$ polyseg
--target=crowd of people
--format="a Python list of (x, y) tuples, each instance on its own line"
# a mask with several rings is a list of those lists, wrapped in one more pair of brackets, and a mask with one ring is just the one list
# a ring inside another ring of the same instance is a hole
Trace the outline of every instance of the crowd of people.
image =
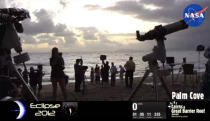
[[(43, 71), (43, 67), (41, 64), (37, 65), (37, 69), (34, 69), (34, 67), (30, 67), (30, 72), (26, 71), (28, 70), (26, 69), (25, 68), (23, 72), (21, 68), (18, 68), (18, 71), (21, 76), (22, 76), (25, 81), (25, 83), (30, 85), (31, 88), (35, 95), (39, 97), (40, 95), (40, 93), (42, 89), (42, 79), (45, 74)], [(17, 87), (19, 87), (21, 86), (21, 83), (17, 84), (16, 83)], [(16, 81), (19, 82), (21, 81)]]
[[(98, 84), (102, 84), (102, 88), (104, 83), (109, 84), (113, 87), (116, 85), (116, 77), (119, 73), (119, 79), (122, 84), (123, 85), (127, 88), (132, 88), (133, 84), (133, 78), (135, 70), (135, 62), (133, 61), (133, 57), (129, 57), (128, 61), (123, 65), (119, 65), (118, 69), (114, 62), (111, 62), (111, 65), (109, 65), (109, 61), (104, 61), (107, 59), (101, 59), (102, 62), (101, 65), (97, 64), (93, 67), (90, 68), (90, 81), (93, 85), (93, 83)], [(69, 78), (68, 77), (64, 72), (65, 67), (65, 63), (61, 52), (59, 52), (58, 48), (54, 47), (52, 50), (51, 57), (49, 61), (51, 68), (51, 74), (50, 79), (52, 84), (53, 94), (53, 99), (56, 100), (57, 94), (57, 84), (59, 84), (64, 100), (66, 100), (67, 99), (66, 86), (68, 83)], [(21, 68), (17, 69), (18, 73), (22, 76), (25, 81), (25, 83), (29, 85), (34, 94), (39, 97), (42, 89), (42, 79), (45, 74), (43, 71), (43, 67), (40, 63), (35, 70), (34, 67), (30, 67), (30, 72), (28, 72), (26, 68), (24, 68), (23, 72)], [(88, 67), (83, 65), (83, 60), (81, 59), (76, 59), (76, 61), (74, 65), (75, 75), (75, 92), (81, 92), (81, 84), (83, 81), (84, 83), (86, 78), (85, 73), (87, 71)], [(21, 87), (21, 83), (18, 78), (12, 82), (16, 83), (15, 84), (17, 88)], [(186, 63), (186, 58), (183, 59), (183, 64)], [(10, 73), (12, 74), (10, 75), (16, 75), (14, 74)], [(206, 70), (208, 71), (208, 67)]]
[[(101, 84), (103, 85), (104, 83), (109, 84), (110, 80), (110, 84), (113, 88), (116, 84), (116, 76), (119, 72), (119, 78), (122, 84), (126, 83), (125, 84), (125, 86), (129, 88), (132, 88), (133, 78), (133, 74), (135, 71), (135, 64), (132, 57), (131, 56), (127, 62), (126, 62), (124, 66), (120, 65), (119, 66), (119, 71), (118, 69), (114, 63), (115, 62), (111, 62), (111, 66), (109, 65), (109, 61), (102, 60), (102, 63), (100, 67), (97, 63), (95, 67), (91, 67), (90, 76), (90, 82), (92, 83)], [(53, 92), (53, 96), (54, 100), (56, 100), (57, 94), (57, 84), (59, 84), (64, 100), (68, 99), (67, 98), (66, 90), (66, 86), (68, 82), (68, 77), (64, 72), (65, 67), (65, 63), (61, 52), (59, 52), (58, 48), (54, 47), (52, 50), (51, 57), (49, 61), (51, 68), (51, 75), (50, 77), (52, 85)], [(30, 72), (28, 72), (26, 68), (23, 72), (20, 68), (18, 70), (27, 84), (29, 84), (31, 88), (35, 95), (40, 96), (40, 93), (42, 89), (42, 79), (45, 74), (43, 71), (43, 67), (40, 63), (40, 65), (37, 65), (37, 69), (34, 69), (34, 67), (30, 67)], [(81, 83), (86, 80), (85, 79), (85, 72), (86, 72), (88, 68), (87, 66), (83, 66), (83, 60), (81, 59), (76, 59), (76, 63), (74, 64), (75, 76), (75, 92), (80, 92), (81, 90)]]
[(102, 60), (102, 64), (100, 68), (97, 63), (94, 69), (92, 66), (90, 73), (90, 79), (91, 83), (95, 82), (97, 84), (101, 83), (102, 85), (109, 82), (109, 74), (111, 78), (110, 82), (111, 86), (115, 86), (116, 80), (116, 76), (119, 72), (119, 79), (123, 85), (125, 80), (125, 86), (128, 87), (132, 88), (133, 78), (133, 74), (135, 71), (135, 64), (133, 60), (133, 56), (132, 58), (131, 56), (124, 66), (120, 65), (119, 66), (119, 71), (117, 68), (114, 63), (113, 61), (110, 68), (109, 63), (108, 61), (104, 62), (104, 60)]

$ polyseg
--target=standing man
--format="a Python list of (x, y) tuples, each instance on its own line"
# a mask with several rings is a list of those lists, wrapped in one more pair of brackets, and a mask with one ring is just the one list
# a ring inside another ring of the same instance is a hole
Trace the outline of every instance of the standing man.
[(30, 67), (29, 79), (29, 83), (35, 95), (36, 95), (36, 88), (37, 84), (36, 75), (35, 71), (33, 67)]
[(28, 73), (27, 69), (24, 69), (23, 73), (22, 71), (23, 78), (28, 85), (28, 81), (29, 71)]
[[(126, 87), (132, 88), (133, 80), (133, 74), (135, 71), (135, 63), (133, 61), (133, 57), (129, 57), (129, 59), (124, 66), (126, 70), (125, 79)], [(128, 78), (130, 82), (129, 84), (128, 82)]]
[(80, 92), (81, 90), (80, 91), (81, 77), (81, 69), (80, 60), (78, 59), (76, 59), (76, 62), (74, 66), (75, 74), (75, 92)]
[(124, 75), (125, 71), (124, 66), (123, 68), (121, 64), (119, 67), (120, 69), (119, 73), (121, 74), (119, 74), (121, 83), (123, 84), (124, 79)]
[(37, 65), (37, 71), (36, 75), (38, 87), (38, 91), (37, 96), (39, 97), (40, 96), (40, 92), (42, 89), (42, 78), (45, 74), (43, 71), (43, 67), (40, 63), (40, 65)]
[(111, 64), (111, 70), (110, 68), (111, 76), (111, 86), (115, 86), (116, 78), (117, 69), (113, 62)]
[(110, 68), (109, 63), (107, 60), (105, 64), (104, 60), (102, 60), (102, 63), (104, 67), (104, 81), (108, 83), (109, 81), (109, 72)]
[(91, 67), (90, 76), (91, 83), (93, 83), (95, 74), (94, 69), (95, 68)]
[(98, 64), (96, 64), (95, 69), (95, 82), (96, 84), (100, 83), (100, 66), (99, 68)]

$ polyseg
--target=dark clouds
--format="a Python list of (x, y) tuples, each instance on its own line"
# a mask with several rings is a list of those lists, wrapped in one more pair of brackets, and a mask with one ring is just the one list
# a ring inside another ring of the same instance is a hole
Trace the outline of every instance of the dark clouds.
[[(59, 40), (63, 36), (66, 42), (65, 44), (70, 44), (75, 42), (76, 40), (75, 36), (77, 36), (72, 31), (68, 30), (67, 26), (63, 24), (59, 24), (55, 25), (52, 19), (53, 17), (49, 14), (51, 13), (43, 9), (40, 9), (42, 10), (33, 13), (36, 17), (37, 18), (37, 22), (32, 22), (31, 20), (27, 20), (23, 22), (23, 25), (25, 30), (24, 34), (23, 39), (28, 38), (35, 38), (33, 37), (26, 37), (29, 36), (36, 36), (40, 34), (42, 34), (36, 39), (40, 40), (39, 43), (47, 42), (47, 43), (51, 44), (55, 44), (55, 39)], [(26, 44), (28, 41), (27, 39), (25, 42)], [(29, 43), (33, 42), (30, 40), (29, 40)], [(37, 42), (35, 41), (34, 41), (35, 43)]]
[(56, 27), (53, 22), (52, 19), (52, 18), (46, 10), (42, 9), (40, 11), (36, 12), (34, 12), (34, 14), (37, 18), (37, 22), (31, 22), (30, 20), (24, 21), (24, 25), (25, 31), (26, 34), (30, 34), (33, 35), (41, 33), (51, 33), (56, 31), (54, 30), (61, 28), (60, 26)]
[[(148, 21), (165, 22), (167, 23), (170, 22), (177, 20), (182, 19), (182, 15), (184, 8), (188, 5), (193, 3), (197, 3), (201, 5), (201, 6), (205, 6), (209, 4), (210, 2), (205, 0), (197, 1), (198, 0), (194, 1), (176, 0), (142, 0), (138, 2), (134, 1), (121, 1), (117, 2), (114, 6), (111, 6), (103, 9), (110, 11), (121, 13), (123, 14), (132, 16), (136, 18)], [(158, 7), (161, 9), (151, 10), (147, 9), (143, 6), (146, 5), (153, 5)]]
[[(24, 20), (23, 24), (25, 31), (21, 36), (24, 41), (24, 43), (29, 44), (49, 43), (49, 45), (54, 45), (59, 44), (63, 47), (66, 47), (70, 49), (69, 45), (75, 46), (75, 47), (79, 52), (82, 48), (88, 50), (100, 50), (129, 49), (145, 49), (143, 48), (153, 49), (151, 48), (155, 43), (155, 41), (145, 42), (137, 44), (131, 44), (123, 45), (119, 43), (109, 40), (108, 34), (102, 32), (95, 27), (87, 27), (73, 28), (80, 32), (80, 34), (76, 33), (71, 30), (64, 24), (55, 24), (53, 21), (53, 13), (45, 9), (41, 9), (41, 10), (30, 13), (37, 17), (37, 22), (33, 22), (29, 20)], [(148, 0), (142, 0), (138, 2), (134, 1), (135, 0), (129, 1), (130, 0), (124, 1), (124, 0), (118, 2), (114, 5), (104, 8), (98, 5), (85, 5), (84, 7), (88, 10), (98, 10), (98, 9), (111, 12), (110, 13), (114, 12), (131, 16), (135, 18), (147, 21), (165, 23), (169, 23), (177, 21), (182, 19), (182, 15), (184, 8), (188, 5), (192, 3), (198, 3), (203, 7), (210, 6), (210, 0)], [(204, 44), (206, 46), (210, 46), (209, 34), (210, 30), (209, 26), (210, 26), (209, 20), (210, 14), (208, 7), (206, 14), (206, 19), (202, 25), (196, 28), (191, 27), (185, 30), (167, 35), (166, 48), (178, 50), (183, 49), (195, 49), (196, 45), (200, 44)], [(144, 5), (153, 5), (161, 8), (153, 11), (145, 8)], [(81, 47), (75, 45), (78, 42), (80, 37), (81, 37), (85, 44), (85, 48)], [(59, 0), (59, 4), (63, 8), (67, 7), (68, 1), (66, 0)], [(0, 0), (0, 7), (5, 7), (5, 0)], [(135, 30), (133, 30), (134, 42), (135, 40)], [(140, 29), (145, 26), (141, 26)], [(99, 16), (95, 16), (96, 18)], [(55, 41), (59, 41), (58, 43)]]
[[(115, 4), (115, 5), (104, 8), (98, 6), (96, 7), (90, 5), (85, 7), (90, 10), (97, 9), (102, 9), (106, 11), (109, 11), (123, 14), (124, 15), (128, 15), (141, 20), (156, 22), (165, 23), (171, 23), (183, 19), (182, 15), (185, 7), (190, 4), (195, 3), (199, 4), (203, 7), (210, 6), (210, 1), (204, 0), (196, 1), (198, 0), (141, 0), (138, 2), (134, 1), (130, 1), (126, 0), (128, 1), (120, 1)], [(209, 20), (210, 14), (209, 9), (207, 9), (206, 16), (206, 18), (204, 22), (201, 26), (195, 28), (191, 27), (185, 30), (167, 35), (168, 40), (166, 40), (166, 47), (169, 49), (173, 49), (178, 50), (182, 49), (189, 50), (194, 50), (198, 44), (203, 44), (209, 47), (210, 43), (209, 34), (210, 30), (209, 25), (210, 27), (210, 18)], [(146, 5), (151, 5), (159, 7), (161, 9), (151, 10), (147, 9), (143, 6)], [(139, 27), (140, 30), (143, 27)]]
[(80, 50), (85, 51), (112, 51), (122, 49), (121, 47), (122, 47), (120, 43), (119, 42), (111, 41), (109, 38), (110, 35), (106, 32), (101, 31), (99, 30), (95, 27), (82, 27), (78, 28), (75, 28), (81, 32), (81, 36), (85, 46), (81, 48), (80, 49)]
[(94, 27), (80, 27), (82, 28), (78, 28), (82, 33), (83, 35), (83, 39), (88, 40), (97, 40), (97, 34), (99, 31)]
[[(48, 11), (42, 9), (39, 11), (37, 11), (33, 13), (36, 17), (36, 22), (32, 22), (31, 20), (27, 20), (23, 22), (23, 24), (25, 31), (23, 35), (21, 35), (21, 36), (26, 44), (30, 44), (37, 43), (35, 44), (43, 43), (47, 43), (54, 46), (56, 45), (60, 45), (60, 47), (65, 47), (71, 49), (72, 46), (77, 46), (77, 42), (81, 41), (85, 44), (84, 48), (83, 46), (77, 47), (78, 51), (87, 49), (87, 51), (92, 50), (105, 50), (109, 48), (114, 46), (119, 45), (119, 43), (113, 42), (108, 39), (106, 35), (95, 27), (87, 27), (73, 28), (78, 31), (79, 31), (79, 35), (74, 32), (69, 30), (66, 25), (62, 24), (59, 24), (55, 25), (52, 19), (53, 18), (52, 14)], [(77, 39), (82, 37), (82, 40)], [(64, 38), (64, 42), (63, 40), (62, 38)], [(92, 41), (95, 40), (94, 42)]]

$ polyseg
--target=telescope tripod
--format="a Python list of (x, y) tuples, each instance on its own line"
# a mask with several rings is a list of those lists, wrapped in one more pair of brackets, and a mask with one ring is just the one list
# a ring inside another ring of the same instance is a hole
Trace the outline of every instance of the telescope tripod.
[(143, 77), (137, 86), (131, 93), (129, 96), (128, 100), (130, 101), (136, 93), (138, 89), (142, 86), (143, 83), (151, 72), (153, 75), (153, 81), (154, 89), (155, 93), (156, 101), (158, 101), (158, 91), (157, 86), (158, 88), (157, 83), (157, 78), (159, 78), (162, 84), (162, 85), (166, 92), (169, 98), (170, 98), (170, 93), (168, 88), (162, 76), (162, 74), (160, 74), (158, 68), (159, 68), (157, 62), (157, 60), (154, 65), (154, 62), (149, 62), (149, 69), (145, 72)]
[(27, 84), (20, 73), (19, 73), (14, 65), (15, 64), (12, 64), (13, 68), (16, 73), (18, 78), (20, 79), (23, 86), (23, 89), (27, 92), (25, 92), (30, 99), (30, 100), (34, 101), (38, 101), (37, 97), (36, 96), (29, 86)]
[[(9, 77), (9, 73), (13, 71), (16, 75), (16, 76), (19, 80), (23, 86), (23, 88), (22, 88), (24, 93), (27, 94), (24, 96), (28, 96), (26, 98), (33, 101), (38, 101), (37, 97), (36, 96), (28, 85), (25, 81), (22, 76), (18, 71), (10, 58), (11, 58), (11, 57), (10, 53), (9, 55), (5, 55), (5, 56), (8, 60), (7, 61), (7, 74), (1, 75), (2, 76), (10, 78)], [(26, 69), (26, 67), (24, 63), (22, 64), (24, 64), (24, 68)]]

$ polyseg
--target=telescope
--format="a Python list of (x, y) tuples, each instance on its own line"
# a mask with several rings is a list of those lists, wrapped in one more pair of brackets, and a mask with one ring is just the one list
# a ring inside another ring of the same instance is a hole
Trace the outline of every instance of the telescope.
[[(147, 69), (138, 85), (136, 87), (131, 93), (128, 99), (129, 101), (135, 95), (138, 89), (139, 88), (140, 88), (144, 81), (149, 75), (151, 72), (153, 75), (153, 84), (155, 92), (156, 99), (158, 102), (158, 92), (157, 79), (159, 78), (169, 98), (171, 97), (170, 94), (170, 92), (164, 80), (163, 75), (166, 75), (168, 71), (167, 69), (160, 69), (158, 65), (158, 60), (162, 62), (163, 63), (165, 63), (166, 59), (166, 51), (165, 47), (164, 40), (166, 40), (165, 36), (172, 33), (188, 28), (188, 25), (183, 21), (185, 20), (180, 20), (180, 21), (170, 24), (163, 26), (162, 25), (154, 26), (156, 27), (152, 30), (151, 30), (143, 35), (140, 35), (139, 31), (136, 31), (136, 36), (139, 41), (151, 40), (156, 39), (157, 43), (157, 45), (153, 47), (153, 52), (145, 55), (142, 58), (142, 59), (145, 63), (147, 61), (149, 65), (149, 69)], [(173, 62), (173, 60), (170, 61)]]
[(187, 29), (188, 27), (184, 20), (181, 20), (174, 23), (163, 26), (162, 25), (154, 26), (156, 27), (152, 30), (151, 30), (143, 35), (142, 34), (141, 36), (139, 31), (136, 31), (136, 34), (137, 40), (141, 41), (150, 40), (156, 39), (157, 41), (157, 46), (154, 46), (153, 51), (153, 53), (148, 54), (142, 57), (143, 61), (146, 61), (159, 60), (163, 63), (165, 62), (166, 58), (166, 52), (165, 47), (164, 40), (166, 40), (165, 36), (172, 33), (182, 30)]
[(138, 40), (140, 41), (151, 40), (155, 39), (158, 40), (163, 38), (167, 35), (178, 31), (183, 30), (189, 27), (188, 26), (185, 22), (186, 21), (183, 20), (170, 24), (163, 26), (162, 25), (154, 26), (156, 27), (152, 30), (151, 30), (143, 35), (140, 35), (139, 31), (136, 31), (136, 35)]

